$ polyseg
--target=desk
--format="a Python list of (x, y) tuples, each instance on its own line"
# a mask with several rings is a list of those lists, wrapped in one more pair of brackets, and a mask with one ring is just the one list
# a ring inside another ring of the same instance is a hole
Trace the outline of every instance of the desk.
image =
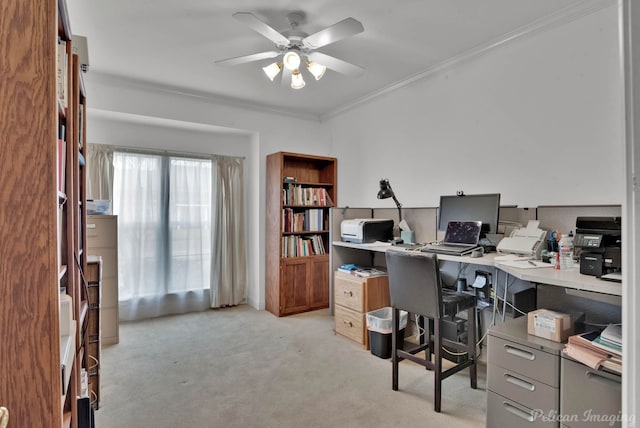
[[(450, 261), (490, 267), (494, 267), (521, 280), (542, 284), (546, 284), (578, 290), (617, 296), (622, 296), (622, 288), (621, 283), (606, 281), (592, 276), (580, 274), (577, 265), (574, 269), (562, 271), (551, 268), (536, 268), (528, 269), (509, 266), (500, 263), (496, 258), (502, 256), (496, 253), (489, 253), (481, 257), (457, 256), (438, 254), (438, 259), (444, 261)], [(357, 244), (338, 241), (333, 241), (333, 246), (375, 252), (398, 251), (413, 251), (383, 243)]]

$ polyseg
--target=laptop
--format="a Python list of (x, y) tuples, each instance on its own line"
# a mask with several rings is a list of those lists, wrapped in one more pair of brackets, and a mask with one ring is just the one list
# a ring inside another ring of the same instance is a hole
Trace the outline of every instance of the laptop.
[(482, 221), (449, 221), (447, 227), (444, 240), (438, 243), (429, 244), (422, 248), (421, 251), (441, 254), (445, 254), (461, 256), (467, 255), (480, 247), (478, 243), (479, 241), (482, 225)]

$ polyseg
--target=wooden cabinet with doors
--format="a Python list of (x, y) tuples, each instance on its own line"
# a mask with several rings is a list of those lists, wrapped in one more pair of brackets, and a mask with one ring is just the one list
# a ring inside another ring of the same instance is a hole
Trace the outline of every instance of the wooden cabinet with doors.
[(279, 317), (287, 315), (329, 307), (329, 253), (330, 249), (329, 210), (335, 205), (337, 194), (337, 162), (336, 158), (283, 152), (279, 152), (267, 156), (266, 212), (266, 309)]

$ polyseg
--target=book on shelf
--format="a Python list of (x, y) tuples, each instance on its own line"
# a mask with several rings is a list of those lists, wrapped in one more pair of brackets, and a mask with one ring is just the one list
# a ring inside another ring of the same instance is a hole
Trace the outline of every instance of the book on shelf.
[(283, 232), (289, 233), (292, 232), (311, 232), (324, 230), (325, 216), (324, 210), (320, 209), (308, 209), (299, 212), (295, 212), (294, 209), (286, 207), (282, 211), (282, 218)]
[(78, 108), (79, 106), (78, 115), (78, 122), (79, 126), (78, 131), (78, 145), (81, 150), (83, 147), (83, 125), (84, 105), (79, 103)]
[(303, 236), (295, 235), (290, 235), (288, 236), (283, 236), (281, 249), (282, 253), (282, 257), (286, 258), (291, 257), (302, 257), (316, 255), (322, 255), (326, 253), (322, 236), (318, 235)]
[(57, 142), (57, 190), (62, 193), (64, 193), (66, 189), (66, 181), (65, 177), (66, 171), (66, 142), (62, 139), (58, 139)]
[(59, 38), (57, 46), (57, 68), (56, 72), (57, 94), (59, 99), (64, 107), (67, 108), (68, 93), (67, 70), (67, 66), (68, 58), (66, 41)]
[(333, 202), (327, 190), (323, 187), (309, 187), (291, 182), (285, 182), (283, 185), (283, 204), (286, 205), (313, 206), (332, 206)]

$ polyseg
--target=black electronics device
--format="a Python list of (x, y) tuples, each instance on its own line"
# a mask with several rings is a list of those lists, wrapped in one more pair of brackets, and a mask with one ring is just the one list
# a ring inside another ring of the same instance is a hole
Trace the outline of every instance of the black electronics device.
[(607, 274), (621, 271), (621, 217), (577, 217), (576, 222), (576, 233), (574, 239), (574, 246), (578, 254), (579, 259), (580, 273), (598, 277)]
[(438, 229), (442, 231), (446, 230), (448, 223), (452, 221), (481, 221), (483, 236), (487, 233), (497, 234), (499, 216), (500, 198), (500, 193), (486, 194), (478, 194), (466, 195), (461, 191), (456, 195), (450, 195), (441, 196), (440, 200), (438, 216)]

